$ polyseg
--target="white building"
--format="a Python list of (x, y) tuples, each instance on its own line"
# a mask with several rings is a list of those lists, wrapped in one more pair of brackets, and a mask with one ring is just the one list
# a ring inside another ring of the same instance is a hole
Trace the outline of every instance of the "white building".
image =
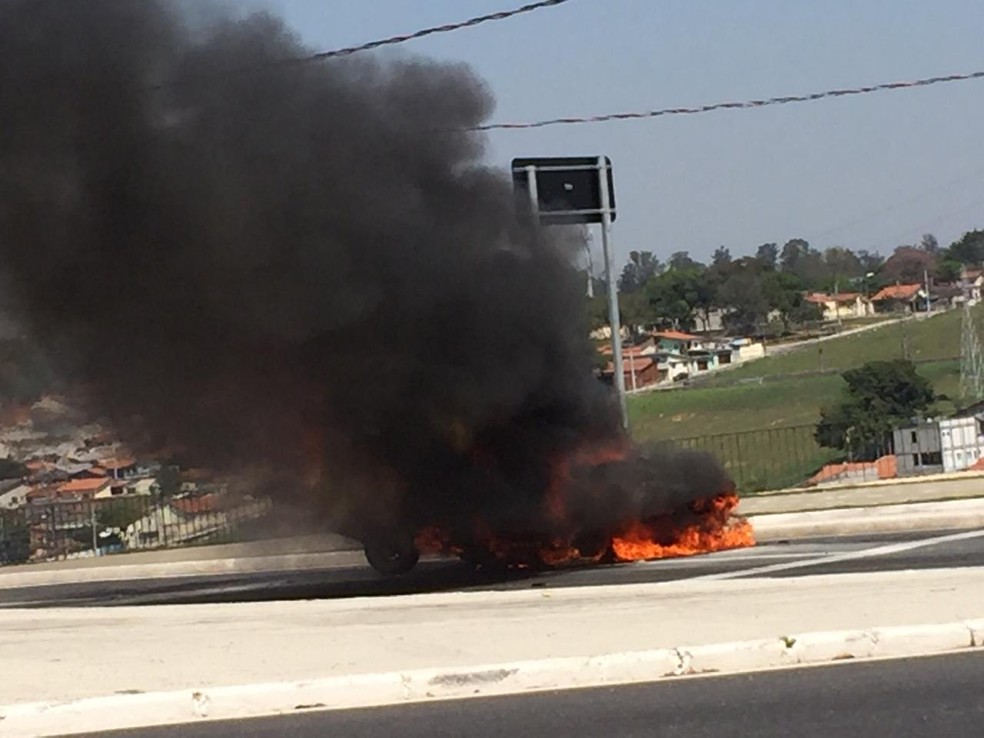
[(964, 470), (973, 465), (984, 456), (984, 420), (972, 416), (933, 421), (928, 421), (893, 431), (893, 439), (899, 477), (938, 472), (952, 472)]

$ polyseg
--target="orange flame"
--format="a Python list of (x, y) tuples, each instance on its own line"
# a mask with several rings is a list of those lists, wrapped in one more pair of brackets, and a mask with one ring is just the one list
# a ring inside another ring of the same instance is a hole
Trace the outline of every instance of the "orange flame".
[[(641, 520), (627, 521), (615, 534), (587, 544), (573, 543), (580, 531), (572, 530), (566, 516), (566, 501), (573, 485), (573, 469), (624, 460), (632, 453), (628, 441), (619, 440), (613, 444), (583, 448), (552, 463), (549, 483), (545, 491), (544, 510), (548, 521), (555, 525), (553, 534), (548, 536), (501, 535), (482, 520), (475, 520), (469, 541), (455, 541), (447, 530), (434, 526), (421, 529), (414, 540), (421, 554), (457, 555), (465, 556), (465, 549), (485, 560), (516, 568), (545, 567), (549, 568), (596, 563), (602, 560), (633, 561), (687, 556), (755, 545), (754, 532), (749, 522), (735, 514), (739, 501), (737, 494), (730, 490), (694, 501), (685, 510)], [(577, 545), (589, 545), (591, 550), (580, 551)]]
[(750, 523), (745, 519), (732, 517), (734, 508), (738, 505), (738, 497), (732, 493), (696, 503), (692, 508), (698, 519), (677, 529), (670, 518), (660, 518), (648, 521), (634, 521), (619, 535), (612, 539), (612, 548), (616, 558), (621, 561), (635, 561), (687, 556), (755, 545), (754, 532)]

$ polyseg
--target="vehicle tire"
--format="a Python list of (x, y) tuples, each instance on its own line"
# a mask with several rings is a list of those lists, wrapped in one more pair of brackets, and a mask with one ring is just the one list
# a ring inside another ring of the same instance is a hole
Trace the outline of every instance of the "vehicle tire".
[(418, 562), (420, 554), (411, 541), (403, 542), (392, 540), (375, 540), (364, 543), (364, 554), (369, 564), (377, 571), (385, 575), (392, 576), (404, 574), (412, 570)]

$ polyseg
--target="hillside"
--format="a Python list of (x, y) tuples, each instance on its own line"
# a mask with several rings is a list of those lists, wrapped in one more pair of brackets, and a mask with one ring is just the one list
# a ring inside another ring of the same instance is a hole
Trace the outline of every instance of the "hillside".
[[(696, 387), (639, 394), (629, 398), (630, 417), (633, 434), (640, 440), (671, 439), (811, 424), (816, 422), (821, 406), (837, 399), (843, 386), (839, 372), (873, 360), (893, 359), (902, 356), (903, 338), (907, 344), (909, 357), (918, 363), (920, 372), (932, 380), (937, 392), (955, 399), (959, 388), (959, 362), (961, 327), (961, 311), (953, 311), (918, 320), (910, 320), (811, 345), (776, 356), (767, 357), (721, 373)], [(944, 410), (953, 403), (943, 403)]]

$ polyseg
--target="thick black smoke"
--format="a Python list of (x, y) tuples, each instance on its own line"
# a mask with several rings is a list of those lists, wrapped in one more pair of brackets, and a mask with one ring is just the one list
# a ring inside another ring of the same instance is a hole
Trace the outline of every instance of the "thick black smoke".
[[(582, 282), (569, 266), (580, 234), (544, 234), (539, 241), (517, 224), (509, 181), (483, 164), (483, 138), (460, 130), (484, 121), (492, 109), (492, 96), (466, 67), (415, 60), (384, 61), (365, 56), (315, 65), (280, 64), (308, 53), (278, 21), (264, 14), (191, 27), (172, 4), (143, 0), (0, 0), (0, 258), (11, 275), (23, 318), (66, 375), (76, 379), (94, 410), (106, 414), (141, 452), (173, 450), (187, 463), (274, 475), (282, 495), (308, 485), (334, 510), (372, 517), (519, 519), (541, 503), (549, 461), (585, 443), (618, 436), (617, 414), (608, 393), (591, 374), (591, 348), (584, 337)], [(662, 486), (652, 497), (680, 500), (709, 490)], [(321, 478), (310, 477), (313, 461), (321, 462)]]

